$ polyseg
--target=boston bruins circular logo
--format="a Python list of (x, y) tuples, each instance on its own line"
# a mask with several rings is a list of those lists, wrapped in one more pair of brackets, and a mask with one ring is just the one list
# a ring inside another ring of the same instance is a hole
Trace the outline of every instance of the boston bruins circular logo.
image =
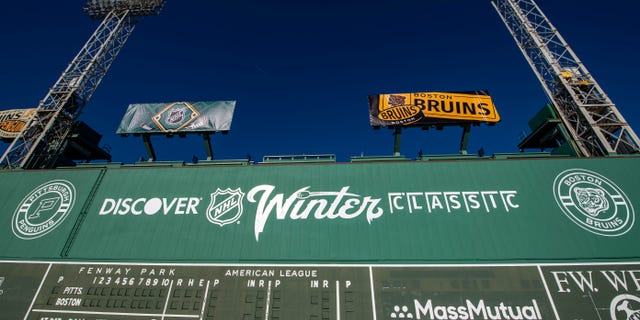
[(27, 195), (18, 206), (13, 216), (12, 225), (13, 233), (18, 237), (22, 239), (29, 240), (38, 238), (50, 232), (63, 222), (73, 207), (76, 196), (76, 192), (74, 187), (69, 181), (63, 180), (53, 180), (38, 186)]
[(633, 227), (635, 220), (635, 214), (631, 202), (625, 193), (614, 183), (605, 177), (595, 172), (583, 169), (570, 169), (561, 173), (555, 178), (553, 190), (555, 200), (566, 216), (583, 229), (602, 236), (619, 236), (625, 234)]

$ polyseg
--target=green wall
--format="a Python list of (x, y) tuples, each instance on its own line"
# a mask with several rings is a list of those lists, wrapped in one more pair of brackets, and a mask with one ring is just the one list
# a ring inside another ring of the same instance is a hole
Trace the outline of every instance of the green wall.
[[(471, 263), (549, 261), (637, 260), (640, 232), (634, 209), (639, 207), (640, 185), (640, 158), (552, 159), (523, 160), (471, 160), (447, 162), (422, 162), (232, 166), (198, 166), (171, 168), (123, 168), (1, 172), (0, 219), (0, 256), (4, 259), (50, 259), (140, 261), (321, 263)], [(21, 207), (30, 215), (41, 205), (51, 209), (40, 212), (40, 220), (56, 211), (55, 194), (24, 199), (38, 187), (57, 180), (66, 180), (75, 187), (76, 201), (66, 217), (53, 229), (35, 239), (20, 239), (12, 228)], [(581, 208), (578, 200), (586, 201)]]

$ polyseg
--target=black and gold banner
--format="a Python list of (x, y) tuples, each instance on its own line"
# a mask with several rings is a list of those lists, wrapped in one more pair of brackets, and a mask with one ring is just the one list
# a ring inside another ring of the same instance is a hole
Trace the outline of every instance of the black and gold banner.
[(501, 120), (490, 96), (483, 91), (478, 92), (427, 92), (373, 95), (369, 96), (370, 121), (372, 126), (421, 126), (443, 124), (455, 124), (473, 122), (497, 123)]

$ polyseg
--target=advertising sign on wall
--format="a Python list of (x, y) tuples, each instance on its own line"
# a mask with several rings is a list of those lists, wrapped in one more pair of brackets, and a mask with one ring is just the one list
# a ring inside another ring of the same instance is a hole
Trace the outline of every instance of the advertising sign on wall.
[[(635, 211), (640, 205), (637, 198), (640, 182), (637, 170), (640, 158), (620, 159), (550, 159), (546, 160), (380, 163), (326, 166), (296, 165), (289, 166), (154, 168), (121, 168), (102, 172), (98, 170), (56, 171), (43, 173), (1, 172), (0, 186), (7, 192), (0, 194), (0, 210), (9, 213), (1, 217), (0, 252), (6, 257), (40, 253), (47, 257), (59, 257), (62, 248), (50, 246), (70, 244), (65, 250), (70, 258), (117, 259), (214, 260), (218, 262), (246, 260), (277, 261), (384, 261), (396, 263), (436, 261), (545, 261), (612, 257), (626, 259), (638, 257), (637, 240), (640, 235)], [(81, 210), (83, 217), (81, 226), (68, 233)], [(98, 190), (87, 199), (89, 190)]]
[(206, 132), (229, 131), (230, 129), (236, 102), (234, 101), (210, 101), (206, 102), (179, 102), (165, 103), (131, 104), (123, 118), (117, 130), (118, 134), (162, 133), (191, 132)]
[[(639, 205), (633, 194), (640, 184), (637, 174), (629, 174), (640, 158), (589, 161), (567, 160), (494, 161), (387, 163), (326, 166), (293, 166), (161, 168), (124, 168), (106, 171), (86, 211), (87, 215), (69, 251), (70, 257), (125, 259), (215, 259), (219, 261), (257, 260), (340, 261), (461, 261), (548, 260), (612, 256), (620, 258), (636, 257), (637, 253), (636, 239), (640, 234), (634, 211)], [(33, 185), (3, 202), (7, 212), (17, 211), (14, 221), (41, 221), (55, 214), (57, 206), (68, 203), (62, 197), (57, 203), (47, 202), (53, 195), (44, 194), (32, 201), (31, 193), (39, 195), (37, 186), (54, 179), (48, 179)], [(14, 235), (9, 227), (6, 243), (18, 242), (29, 235)], [(54, 208), (40, 214), (40, 220), (30, 218), (41, 206)], [(57, 228), (38, 239), (47, 239), (61, 232)], [(81, 201), (74, 208), (85, 206)], [(206, 237), (208, 245), (201, 245)]]
[(490, 96), (485, 92), (480, 91), (476, 92), (427, 92), (373, 95), (369, 96), (369, 103), (370, 121), (372, 126), (424, 126), (442, 124), (455, 124), (473, 122), (495, 123), (500, 121), (500, 118)]
[(0, 139), (12, 139), (16, 137), (35, 113), (35, 109), (14, 109), (12, 110), (8, 110), (0, 111)]
[(502, 319), (589, 319), (640, 320), (640, 268), (637, 243), (640, 236), (637, 219), (640, 157), (575, 159), (564, 158), (436, 162), (426, 161), (338, 165), (139, 167), (69, 169), (0, 172), (0, 228), (0, 319), (67, 319), (80, 314), (82, 319), (305, 319)]

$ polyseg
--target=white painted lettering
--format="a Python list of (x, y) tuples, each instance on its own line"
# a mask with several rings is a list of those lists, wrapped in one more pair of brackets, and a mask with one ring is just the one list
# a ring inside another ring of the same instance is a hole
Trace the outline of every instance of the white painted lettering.
[(627, 280), (624, 271), (619, 271), (621, 275), (618, 275), (617, 271), (609, 270), (611, 271), (600, 271), (601, 273), (617, 292), (621, 289), (618, 288), (622, 288), (625, 291), (629, 290), (628, 289), (627, 284)]
[[(382, 208), (378, 207), (380, 200), (349, 193), (349, 187), (345, 186), (339, 192), (317, 192), (309, 191), (309, 186), (299, 189), (287, 197), (283, 193), (273, 194), (276, 186), (268, 185), (259, 185), (250, 190), (246, 197), (249, 202), (258, 203), (255, 220), (254, 231), (255, 238), (258, 242), (260, 235), (264, 230), (267, 222), (275, 210), (275, 219), (280, 220), (290, 219), (295, 220), (308, 219), (312, 211), (315, 220), (327, 219), (331, 220), (339, 218), (344, 219), (353, 219), (365, 212), (369, 223), (382, 216), (383, 212)], [(328, 208), (326, 207), (330, 200), (331, 202)]]
[(571, 291), (569, 287), (569, 282), (567, 278), (567, 272), (553, 271), (551, 273), (553, 276), (555, 280), (558, 290), (557, 292), (563, 293), (567, 293)]

